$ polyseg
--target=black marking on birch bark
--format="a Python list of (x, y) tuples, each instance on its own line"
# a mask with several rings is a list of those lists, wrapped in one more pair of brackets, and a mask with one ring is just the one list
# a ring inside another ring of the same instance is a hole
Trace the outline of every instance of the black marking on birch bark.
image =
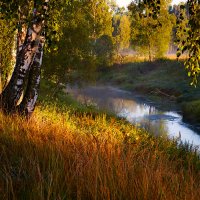
[[(40, 36), (41, 31), (44, 27), (44, 20), (36, 20), (41, 16), (33, 15), (33, 20), (32, 25), (28, 28), (24, 42), (22, 48), (18, 51), (16, 63), (15, 68), (9, 83), (1, 95), (0, 94), (1, 105), (4, 111), (8, 113), (11, 113), (16, 110), (17, 104), (21, 96), (26, 84), (25, 84), (28, 80), (28, 84), (24, 99), (21, 104), (23, 106), (23, 102), (27, 102), (26, 107), (31, 112), (34, 110), (40, 80), (40, 75), (37, 75), (36, 71), (40, 70), (42, 60), (43, 48), (44, 41), (41, 42), (42, 48), (38, 48), (39, 44), (38, 42), (34, 42), (34, 46), (32, 41), (36, 41)], [(45, 3), (43, 10), (44, 14), (47, 11), (48, 7)], [(36, 55), (36, 50), (40, 61), (38, 66), (38, 59), (35, 59)], [(29, 89), (29, 83), (33, 85), (35, 84), (35, 88), (33, 87)], [(50, 0), (45, 0), (46, 4)], [(29, 76), (30, 69), (32, 71)], [(34, 93), (30, 91), (34, 89)], [(29, 105), (29, 100), (31, 102)], [(32, 98), (34, 95), (34, 99)], [(25, 110), (25, 105), (24, 108)]]
[(31, 66), (30, 73), (29, 71), (29, 76), (26, 90), (23, 100), (20, 105), (19, 108), (20, 113), (25, 115), (25, 116), (29, 118), (33, 112), (34, 111), (38, 95), (40, 80), (41, 68), (43, 53), (43, 47), (44, 43), (41, 42), (39, 45), (35, 55), (34, 60)]
[(35, 49), (36, 47), (31, 46), (32, 41), (36, 40), (37, 35), (33, 32), (31, 28), (29, 28), (28, 32), (27, 30), (27, 35), (23, 46), (17, 57), (16, 65), (13, 74), (11, 78), (11, 80), (6, 88), (3, 92), (1, 96), (2, 102), (2, 106), (5, 111), (9, 113), (15, 110), (17, 103), (22, 94), (24, 88), (23, 87), (26, 78), (30, 69), (30, 66), (34, 57), (35, 53)]

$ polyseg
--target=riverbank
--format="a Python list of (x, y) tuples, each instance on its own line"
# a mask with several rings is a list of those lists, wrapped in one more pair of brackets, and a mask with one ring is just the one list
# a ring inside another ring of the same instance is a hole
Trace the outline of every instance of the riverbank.
[(182, 116), (177, 109), (170, 104), (165, 105), (166, 101), (161, 103), (150, 100), (144, 95), (139, 94), (131, 92), (111, 86), (104, 86), (106, 85), (98, 86), (89, 86), (84, 85), (86, 86), (81, 88), (73, 87), (67, 87), (67, 92), (71, 95), (78, 101), (83, 103), (87, 105), (93, 105), (97, 108), (101, 110), (105, 110), (115, 114), (120, 117), (122, 117), (132, 124), (141, 127), (145, 128), (146, 131), (156, 136), (166, 136), (170, 138), (178, 138), (181, 134), (181, 139), (183, 142), (186, 141), (194, 145), (200, 145), (200, 129), (197, 127), (187, 123), (182, 120)]
[(156, 200), (165, 199), (169, 200), (182, 199), (195, 200), (199, 199), (200, 187), (200, 161), (198, 153), (191, 145), (179, 143), (178, 141), (172, 141), (165, 137), (155, 137), (123, 120), (110, 115), (105, 114), (96, 110), (91, 106), (84, 106), (76, 102), (70, 97), (59, 90), (53, 90), (53, 85), (49, 84), (42, 84), (39, 103), (31, 119), (28, 121), (18, 116), (6, 116), (0, 113), (0, 199), (97, 199), (101, 200), (114, 199), (118, 200), (131, 199), (152, 199)]
[(154, 101), (165, 102), (162, 104), (171, 105), (176, 104), (182, 111), (185, 120), (187, 120), (193, 123), (200, 123), (200, 115), (199, 117), (200, 109), (200, 84), (195, 88), (190, 85), (190, 81), (187, 75), (183, 65), (183, 61), (179, 61), (167, 59), (163, 59), (152, 62), (146, 62), (138, 61), (119, 65), (115, 65), (110, 68), (101, 69), (100, 76), (100, 83), (106, 83), (112, 85), (131, 91), (135, 91), (144, 94)]

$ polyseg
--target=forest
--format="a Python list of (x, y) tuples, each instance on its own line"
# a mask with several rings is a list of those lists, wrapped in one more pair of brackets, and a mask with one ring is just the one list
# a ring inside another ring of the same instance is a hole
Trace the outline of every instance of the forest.
[(0, 0), (0, 159), (0, 199), (31, 199), (36, 200), (51, 199), (116, 200), (172, 200), (179, 199), (198, 200), (200, 192), (200, 109), (200, 0), (179, 1), (176, 5), (170, 0), (132, 0), (127, 7), (120, 7), (117, 0)]

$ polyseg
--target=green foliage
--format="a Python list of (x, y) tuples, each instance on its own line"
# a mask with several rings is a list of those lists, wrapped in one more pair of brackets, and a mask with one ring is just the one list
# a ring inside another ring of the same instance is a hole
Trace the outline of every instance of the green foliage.
[(92, 1), (88, 1), (85, 6), (87, 7), (86, 12), (88, 12), (88, 13), (90, 17), (89, 19), (93, 28), (91, 30), (91, 36), (94, 40), (98, 38), (103, 35), (113, 36), (112, 35), (112, 14), (106, 0), (94, 0)]
[[(0, 12), (3, 16), (1, 17), (4, 19), (11, 20), (9, 19), (13, 20), (13, 19), (17, 21), (15, 22), (23, 20), (23, 24), (24, 23), (30, 22), (33, 11), (32, 9), (34, 6), (33, 7), (34, 1), (32, 0), (1, 0), (0, 5)], [(16, 26), (16, 28), (18, 24), (16, 22)]]
[(46, 4), (45, 0), (14, 0), (16, 1), (10, 0), (2, 0), (0, 3), (0, 9), (1, 17), (2, 19), (14, 21), (13, 28), (13, 33), (16, 29), (19, 33), (22, 31), (22, 27), (25, 25), (27, 27), (31, 25), (34, 21), (34, 17), (37, 16), (41, 16), (36, 19), (41, 22), (44, 20), (45, 23), (44, 26), (45, 31), (44, 31), (46, 39), (46, 46), (48, 50), (57, 48), (55, 43), (59, 40), (62, 35), (60, 25), (62, 21), (62, 15), (64, 7), (67, 5), (68, 0), (62, 0), (58, 1), (54, 0), (49, 1), (47, 10), (45, 9), (44, 8)]
[(172, 30), (173, 25), (175, 20), (173, 15), (169, 14), (167, 9), (168, 3), (169, 2), (162, 0), (164, 1), (160, 1), (159, 13), (159, 17), (155, 17), (153, 7), (150, 7), (143, 2), (139, 4), (133, 2), (129, 7), (130, 12), (132, 13), (131, 17), (132, 27), (132, 40), (133, 48), (141, 54), (144, 55), (148, 55), (150, 61), (154, 58), (158, 58), (163, 57), (166, 52), (168, 49), (171, 38)]
[[(139, 6), (142, 6), (143, 8), (144, 5), (150, 9), (150, 13), (149, 11), (148, 15), (150, 18), (151, 16), (155, 19), (157, 18), (160, 13), (160, 10), (162, 6), (161, 0), (139, 0)], [(170, 0), (166, 1), (164, 1), (168, 3)]]
[(0, 19), (0, 28), (1, 32), (0, 37), (0, 76), (2, 82), (0, 83), (2, 84), (0, 87), (4, 87), (7, 81), (7, 77), (10, 73), (13, 67), (15, 62), (15, 58), (13, 57), (14, 47), (14, 36), (13, 27), (14, 29), (13, 21), (9, 21), (4, 19)]
[[(11, 67), (15, 67), (15, 60), (13, 55), (17, 53), (19, 49), (19, 46), (23, 44), (23, 39), (25, 39), (27, 29), (34, 24), (41, 24), (42, 30), (41, 34), (45, 37), (46, 41), (46, 48), (48, 51), (57, 50), (56, 42), (59, 41), (62, 35), (62, 29), (61, 29), (63, 10), (66, 6), (68, 1), (64, 0), (59, 1), (53, 0), (50, 1), (50, 5), (44, 0), (34, 0), (29, 1), (25, 0), (19, 0), (15, 1), (1, 1), (0, 4), (0, 27), (2, 31), (2, 35), (0, 37), (0, 42), (1, 72), (3, 75), (3, 84), (5, 85), (7, 77), (10, 71), (11, 71)], [(21, 38), (22, 33), (25, 38)]]
[(200, 16), (200, 6), (199, 1), (194, 1), (188, 0), (187, 4), (188, 16), (186, 14), (186, 9), (185, 5), (181, 5), (180, 8), (181, 9), (179, 17), (177, 21), (177, 40), (179, 47), (177, 53), (177, 57), (178, 57), (183, 53), (187, 52), (189, 54), (189, 58), (187, 59), (185, 63), (185, 67), (188, 71), (188, 76), (192, 78), (192, 80), (191, 85), (192, 85), (196, 86), (197, 84), (198, 77), (200, 72), (200, 37), (199, 33), (200, 27), (200, 20), (199, 22)]
[[(13, 0), (5, 1), (4, 0), (0, 2), (0, 12), (2, 20), (6, 23), (8, 20), (13, 22), (11, 27), (7, 28), (10, 32), (6, 32), (6, 28), (1, 26), (5, 33), (0, 40), (2, 42), (1, 49), (5, 49), (5, 45), (9, 49), (16, 49), (12, 44), (8, 45), (5, 40), (14, 42), (14, 35), (21, 32), (23, 26), (27, 27), (31, 25), (35, 16), (40, 16), (40, 20), (45, 22), (43, 33), (46, 41), (45, 46), (45, 55), (44, 62), (45, 68), (42, 75), (46, 76), (56, 82), (60, 82), (66, 80), (70, 81), (75, 79), (79, 82), (82, 78), (91, 79), (94, 77), (94, 72), (97, 65), (109, 65), (112, 61), (113, 44), (112, 37), (112, 14), (106, 0), (83, 1), (63, 0), (60, 1), (54, 0), (49, 1), (48, 9), (47, 12), (43, 13), (43, 6), (45, 5), (45, 1), (33, 0), (30, 1), (24, 0), (11, 1)], [(9, 67), (8, 67), (11, 54), (10, 52), (6, 59), (2, 60), (1, 68), (5, 70), (9, 71)], [(100, 52), (99, 50), (100, 46), (104, 48)], [(102, 42), (106, 43), (106, 45), (102, 46)], [(9, 53), (3, 52), (7, 55)]]
[[(57, 45), (45, 54), (44, 63), (45, 68), (44, 75), (55, 81), (62, 81), (66, 80), (69, 82), (75, 81), (76, 83), (81, 81), (82, 79), (89, 80), (95, 78), (94, 71), (98, 65), (109, 65), (112, 58), (113, 45), (112, 44), (112, 16), (108, 6), (105, 0), (97, 1), (99, 0), (91, 1), (70, 1), (64, 5), (62, 10), (59, 10), (59, 14), (58, 21), (55, 25), (61, 29), (60, 33), (62, 34), (59, 40), (55, 44)], [(103, 42), (106, 45), (102, 45)], [(58, 35), (56, 33), (55, 37)], [(98, 48), (102, 48), (101, 50)]]
[(124, 49), (129, 48), (130, 44), (130, 40), (131, 28), (130, 17), (126, 14), (128, 13), (120, 13), (122, 14), (116, 13), (113, 17), (113, 26), (114, 30), (113, 33), (114, 40), (116, 47), (117, 51), (121, 50), (119, 49)]
[(195, 100), (197, 101), (192, 101), (184, 103), (182, 107), (183, 109), (182, 108), (183, 112), (183, 117), (186, 121), (187, 120), (191, 121), (195, 123), (200, 123), (200, 100)]
[(95, 44), (94, 47), (95, 54), (97, 57), (97, 65), (102, 66), (108, 66), (112, 64), (112, 59), (114, 48), (112, 37), (111, 37), (107, 35), (102, 35), (101, 37), (97, 39)]
[[(179, 18), (177, 21), (177, 29), (178, 27), (177, 36), (177, 42), (179, 43), (178, 47), (177, 56), (178, 57), (185, 52), (189, 54), (189, 58), (187, 59), (185, 63), (185, 67), (188, 71), (188, 76), (192, 78), (191, 86), (192, 85), (197, 86), (198, 77), (200, 72), (200, 39), (199, 33), (200, 25), (199, 19), (200, 17), (200, 4), (198, 0), (187, 0), (187, 1), (186, 5), (180, 5), (180, 9)], [(145, 1), (139, 1), (139, 4), (144, 3), (146, 6), (151, 8), (152, 10), (149, 16), (153, 18), (157, 18), (160, 16), (161, 12), (161, 6), (162, 2), (159, 0), (152, 0), (148, 1), (144, 0)], [(187, 9), (187, 14), (186, 16), (185, 10), (185, 6)], [(167, 1), (165, 2), (169, 2), (171, 1)]]

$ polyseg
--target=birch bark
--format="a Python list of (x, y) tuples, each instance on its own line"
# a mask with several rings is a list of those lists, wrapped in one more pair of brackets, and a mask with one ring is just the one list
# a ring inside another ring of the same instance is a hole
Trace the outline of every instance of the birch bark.
[[(23, 99), (21, 105), (22, 110), (27, 109), (28, 113), (32, 112), (34, 109), (38, 94), (37, 93), (39, 85), (40, 79), (40, 69), (42, 61), (43, 47), (44, 42), (41, 39), (40, 35), (43, 29), (44, 25), (43, 13), (39, 13), (36, 8), (34, 8), (32, 25), (28, 27), (25, 39), (22, 46), (18, 45), (21, 43), (18, 43), (16, 64), (10, 82), (0, 96), (2, 109), (6, 112), (9, 113), (15, 112), (17, 108), (17, 104), (24, 90), (27, 92), (25, 92), (24, 101)], [(43, 12), (45, 13), (48, 8), (47, 4), (50, 0), (45, 0), (45, 4), (43, 6)], [(36, 0), (34, 5), (37, 5)], [(28, 83), (28, 85), (25, 84)]]
[(15, 68), (10, 81), (9, 83), (3, 92), (1, 96), (3, 109), (7, 112), (9, 113), (15, 110), (18, 101), (22, 94), (24, 87), (25, 79), (26, 79), (30, 69), (30, 66), (35, 55), (35, 54), (37, 47), (37, 36), (39, 32), (38, 32), (33, 28), (29, 28), (27, 32), (26, 38), (22, 48), (19, 52), (17, 56), (17, 59)]
[(26, 91), (24, 95), (24, 97), (19, 107), (19, 110), (20, 112), (28, 117), (30, 117), (33, 112), (35, 108), (36, 103), (38, 96), (39, 87), (41, 75), (41, 69), (43, 54), (44, 38), (41, 38), (40, 42), (30, 69), (28, 81)]

